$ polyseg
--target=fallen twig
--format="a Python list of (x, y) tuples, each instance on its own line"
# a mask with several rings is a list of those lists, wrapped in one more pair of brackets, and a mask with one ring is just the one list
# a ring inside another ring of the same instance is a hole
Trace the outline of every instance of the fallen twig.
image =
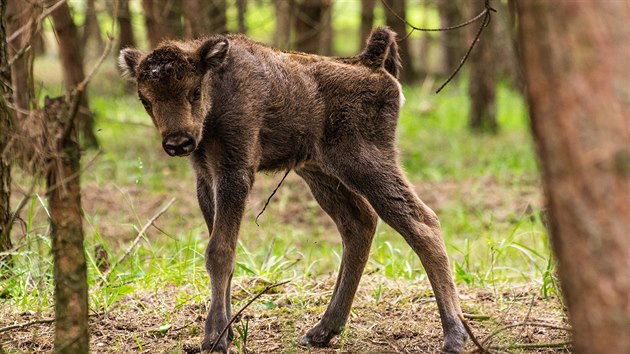
[(487, 349), (483, 347), (483, 346), (477, 339), (472, 330), (469, 326), (467, 322), (462, 314), (458, 314), (458, 316), (463, 325), (465, 329), (472, 341), (482, 354), (485, 353), (490, 353)]
[(572, 345), (572, 341), (564, 341), (566, 342), (532, 343), (518, 343), (502, 346), (490, 346), (490, 349), (498, 350), (519, 349), (536, 349), (555, 348), (559, 348), (568, 347)]
[(209, 351), (213, 353), (213, 351), (220, 340), (237, 317), (240, 316), (243, 311), (252, 304), (255, 300), (268, 291), (276, 287), (286, 284), (290, 282), (290, 280), (289, 280), (273, 284), (268, 286), (257, 294), (242, 307), (230, 320), (217, 337)]
[(562, 326), (554, 325), (542, 322), (523, 322), (519, 323), (508, 325), (502, 327), (489, 334), (487, 337), (482, 340), (481, 345), (485, 345), (491, 342), (492, 338), (505, 331), (509, 329), (524, 326), (528, 326), (541, 327), (570, 332), (572, 328)]
[(16, 329), (20, 329), (28, 327), (33, 325), (40, 324), (45, 324), (52, 323), (56, 320), (54, 318), (51, 318), (47, 319), (43, 319), (31, 321), (19, 324), (12, 325), (0, 328), (0, 333)]
[(166, 204), (151, 218), (148, 221), (142, 228), (126, 251), (120, 256), (116, 263), (113, 264), (111, 268), (104, 273), (101, 278), (101, 282), (108, 279), (109, 276), (113, 270), (118, 265), (122, 263), (129, 255), (139, 242), (144, 235), (147, 230), (161, 215), (165, 213), (170, 206), (175, 202), (176, 198), (173, 198)]

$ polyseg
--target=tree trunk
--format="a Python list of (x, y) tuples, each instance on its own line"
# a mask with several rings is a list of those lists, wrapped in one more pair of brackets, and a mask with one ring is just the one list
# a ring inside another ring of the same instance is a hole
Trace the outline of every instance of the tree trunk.
[[(13, 92), (13, 103), (15, 107), (16, 117), (20, 121), (27, 115), (30, 109), (30, 102), (34, 97), (34, 93), (31, 89), (33, 81), (30, 68), (30, 58), (33, 51), (26, 51), (19, 59), (15, 60), (11, 66), (11, 72)], [(13, 33), (28, 23), (34, 13), (34, 9), (27, 2), (17, 1), (9, 1), (7, 5), (6, 12), (7, 30), (9, 34)], [(13, 57), (23, 48), (29, 44), (30, 32), (34, 28), (30, 28), (8, 43), (8, 53), (9, 57)]]
[(147, 34), (151, 48), (155, 48), (164, 37), (164, 33), (159, 23), (159, 15), (153, 0), (142, 0), (144, 15), (145, 23)]
[(87, 0), (86, 4), (83, 29), (82, 42), (83, 48), (85, 48), (89, 45), (90, 41), (94, 41), (96, 51), (100, 53), (104, 48), (104, 44), (100, 28), (98, 21), (95, 3), (95, 0)]
[(294, 0), (274, 0), (274, 4), (276, 17), (274, 40), (274, 46), (281, 49), (290, 49), (291, 27), (295, 7)]
[(129, 47), (136, 47), (133, 30), (131, 22), (131, 14), (129, 10), (129, 0), (119, 0), (119, 7), (117, 17), (120, 31), (118, 52), (123, 49)]
[(247, 32), (246, 19), (247, 4), (247, 0), (236, 0), (237, 11), (237, 15), (238, 31), (240, 33), (246, 34)]
[(360, 33), (360, 37), (359, 50), (362, 50), (365, 46), (368, 38), (372, 30), (374, 22), (374, 11), (376, 0), (361, 0), (361, 14)]
[(630, 111), (629, 97), (630, 67), (627, 62), (630, 51), (630, 11), (626, 1), (603, 1), (599, 2), (560, 0), (551, 2), (543, 0), (528, 0), (517, 2), (521, 61), (524, 69), (532, 129), (542, 170), (543, 183), (548, 205), (552, 244), (559, 262), (559, 274), (572, 325), (574, 353), (630, 353), (630, 277), (628, 273), (630, 266)]
[(332, 26), (332, 0), (322, 0), (322, 16), (321, 30), (320, 41), (320, 54), (324, 55), (329, 56), (333, 55), (333, 36), (334, 30)]
[[(455, 31), (442, 31), (440, 37), (441, 37), (443, 52), (443, 57), (442, 61), (444, 66), (442, 69), (447, 75), (458, 66), (465, 52), (465, 45), (460, 31)], [(462, 9), (462, 4), (460, 0), (438, 0), (437, 2), (440, 19), (440, 27), (448, 27), (457, 25), (463, 22)]]
[[(475, 132), (490, 133), (494, 133), (498, 131), (498, 126), (496, 115), (495, 88), (496, 84), (495, 79), (496, 75), (495, 64), (496, 58), (493, 52), (493, 32), (492, 27), (488, 27), (483, 32), (468, 59), (469, 71), (469, 87), (470, 107), (469, 126)], [(481, 12), (485, 9), (484, 0), (474, 0), (469, 3), (471, 11), (468, 12), (475, 15)], [(470, 26), (471, 37), (473, 38), (478, 30), (478, 26)]]
[[(82, 227), (82, 213), (80, 189), (80, 150), (75, 131), (74, 126), (69, 137), (60, 141), (59, 151), (60, 155), (60, 169), (51, 168), (47, 178), (47, 186), (51, 225), (52, 249), (54, 261), (55, 296), (55, 353), (81, 354), (89, 352), (88, 311), (87, 268), (83, 245), (84, 237)], [(61, 114), (49, 118), (56, 119), (65, 116), (66, 124), (73, 124), (68, 122), (70, 114), (65, 110)]]
[(398, 34), (398, 42), (399, 52), (402, 64), (402, 69), (400, 75), (401, 82), (409, 83), (413, 82), (417, 76), (414, 67), (414, 63), (411, 56), (408, 38), (406, 38), (407, 30), (406, 23), (397, 17), (404, 19), (406, 18), (406, 7), (405, 0), (384, 0), (384, 1), (390, 9), (385, 8), (386, 22), (389, 27)]
[(206, 15), (209, 16), (209, 30), (211, 34), (223, 33), (227, 33), (227, 18), (226, 14), (227, 8), (226, 0), (213, 0), (209, 2), (209, 13)]
[[(10, 251), (12, 247), (10, 236), (11, 225), (9, 223), (11, 212), (10, 203), (11, 181), (11, 170), (8, 161), (6, 160), (3, 152), (8, 143), (12, 130), (12, 124), (13, 116), (9, 105), (12, 95), (11, 87), (7, 84), (11, 82), (11, 72), (8, 67), (5, 19), (5, 15), (7, 8), (7, 0), (0, 0), (0, 103), (0, 253), (4, 253)], [(9, 263), (10, 255), (0, 255), (0, 270)]]
[(201, 0), (183, 0), (183, 9), (185, 16), (185, 30), (187, 38), (199, 38), (209, 33), (209, 29), (208, 16), (206, 15), (209, 5)]
[(295, 46), (296, 50), (309, 53), (320, 53), (321, 36), (323, 27), (323, 8), (328, 0), (298, 0), (296, 3), (296, 13), (294, 25), (295, 31)]
[[(64, 82), (70, 91), (85, 79), (82, 58), (82, 54), (77, 29), (72, 19), (69, 6), (65, 2), (50, 14), (51, 15), (59, 43), (59, 49), (62, 65), (64, 77)], [(86, 145), (89, 147), (98, 147), (98, 142), (97, 138), (94, 132), (94, 123), (92, 115), (90, 114), (87, 94), (84, 93), (77, 117), (78, 125)]]

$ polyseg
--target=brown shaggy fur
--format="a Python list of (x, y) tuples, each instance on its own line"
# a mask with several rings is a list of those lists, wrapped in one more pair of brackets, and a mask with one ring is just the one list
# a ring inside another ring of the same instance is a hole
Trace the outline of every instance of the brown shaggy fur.
[(461, 311), (437, 217), (416, 195), (403, 174), (397, 160), (395, 133), (403, 93), (396, 78), (400, 65), (394, 33), (384, 27), (374, 30), (363, 53), (351, 58), (332, 58), (302, 53), (281, 52), (239, 35), (218, 35), (199, 40), (180, 42), (165, 42), (147, 56), (134, 49), (121, 50), (120, 63), (126, 75), (136, 80), (140, 98), (162, 136), (164, 150), (171, 156), (189, 156), (197, 176), (198, 200), (208, 226), (210, 238), (206, 254), (206, 266), (211, 279), (212, 303), (206, 322), (203, 350), (209, 350), (215, 342), (215, 349), (222, 353), (228, 350), (228, 337), (217, 338), (231, 316), (230, 283), (234, 268), (238, 231), (248, 195), (256, 172), (292, 169), (306, 181), (317, 201), (335, 222), (342, 237), (344, 249), (341, 268), (331, 301), (321, 320), (299, 342), (306, 346), (325, 346), (346, 324), (353, 298), (366, 262), (377, 223), (377, 215), (399, 232), (419, 256), (426, 270), (435, 294), (444, 330), (444, 351), (453, 353), (463, 350), (466, 334), (458, 316)]

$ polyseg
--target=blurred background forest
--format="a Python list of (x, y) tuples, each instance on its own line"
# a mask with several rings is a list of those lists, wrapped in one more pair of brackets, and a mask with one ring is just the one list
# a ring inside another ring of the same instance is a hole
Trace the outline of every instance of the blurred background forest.
[[(208, 234), (196, 201), (193, 172), (185, 159), (167, 157), (162, 150), (159, 137), (130, 83), (120, 78), (116, 58), (120, 48), (136, 47), (148, 52), (165, 38), (190, 39), (213, 33), (241, 33), (277, 48), (338, 56), (352, 56), (360, 52), (371, 28), (385, 24), (399, 33), (403, 69), (401, 79), (407, 101), (401, 113), (398, 133), (400, 158), (420, 197), (439, 214), (465, 312), (480, 339), (512, 321), (535, 319), (560, 328), (505, 330), (488, 338), (487, 344), (502, 347), (523, 343), (546, 343), (539, 352), (567, 350), (566, 319), (555, 274), (555, 263), (549, 247), (540, 184), (524, 100), (522, 78), (516, 59), (514, 14), (507, 1), (492, 1), (497, 12), (457, 77), (437, 95), (433, 92), (458, 66), (480, 27), (481, 21), (453, 31), (437, 32), (412, 31), (400, 18), (417, 27), (435, 28), (459, 25), (484, 11), (484, 1), (434, 0), (76, 0), (62, 1), (10, 0), (4, 13), (16, 119), (46, 113), (44, 96), (64, 96), (78, 102), (76, 123), (81, 148), (80, 191), (89, 298), (91, 350), (97, 352), (179, 352), (200, 341), (209, 293), (203, 257)], [(321, 211), (302, 181), (291, 173), (257, 224), (253, 221), (282, 176), (259, 174), (241, 230), (233, 289), (234, 307), (238, 308), (265, 286), (283, 280), (291, 281), (250, 307), (238, 321), (235, 348), (240, 352), (297, 352), (296, 339), (317, 317), (328, 300), (340, 261), (341, 243), (333, 222)], [(398, 233), (380, 223), (348, 327), (328, 352), (435, 352), (440, 346), (439, 320), (426, 274), (417, 258)], [(47, 322), (54, 310), (51, 229), (50, 185), (16, 163), (12, 173), (10, 210), (20, 209), (9, 238), (3, 240), (2, 256), (11, 259), (0, 278), (0, 327), (22, 322), (39, 323), (0, 332), (0, 352), (52, 350), (53, 327)], [(105, 50), (106, 58), (80, 96), (75, 89), (97, 65)]]

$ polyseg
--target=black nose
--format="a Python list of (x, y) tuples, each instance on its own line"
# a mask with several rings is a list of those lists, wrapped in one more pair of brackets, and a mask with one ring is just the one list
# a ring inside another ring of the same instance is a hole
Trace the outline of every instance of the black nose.
[(195, 141), (192, 136), (186, 133), (180, 132), (176, 133), (171, 133), (166, 136), (163, 140), (163, 149), (171, 156), (184, 156), (190, 154), (195, 148)]

